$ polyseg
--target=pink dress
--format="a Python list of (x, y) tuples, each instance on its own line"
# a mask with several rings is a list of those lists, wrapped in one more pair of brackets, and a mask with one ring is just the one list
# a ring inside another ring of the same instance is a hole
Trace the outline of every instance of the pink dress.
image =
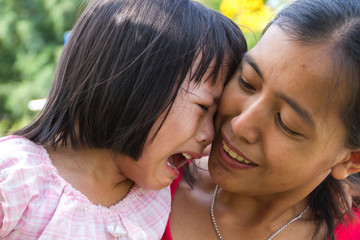
[(123, 200), (108, 208), (91, 203), (86, 196), (75, 189), (67, 182), (59, 176), (56, 168), (52, 165), (46, 150), (42, 147), (24, 138), (16, 136), (0, 138), (0, 239), (23, 240), (40, 239), (44, 240), (59, 239), (65, 240), (118, 239), (130, 239), (134, 240), (143, 239), (157, 240), (161, 238), (165, 228), (170, 210), (171, 197), (169, 188), (156, 191), (145, 189), (137, 185), (134, 186)]

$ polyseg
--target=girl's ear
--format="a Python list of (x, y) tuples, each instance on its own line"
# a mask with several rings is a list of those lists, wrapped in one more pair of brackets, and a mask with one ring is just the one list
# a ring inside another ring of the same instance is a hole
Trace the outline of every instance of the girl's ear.
[(354, 152), (351, 153), (350, 156), (347, 156), (346, 160), (341, 162), (333, 167), (332, 166), (331, 172), (332, 176), (336, 179), (344, 179), (348, 176), (352, 174), (356, 173), (360, 171), (360, 148), (358, 151)]

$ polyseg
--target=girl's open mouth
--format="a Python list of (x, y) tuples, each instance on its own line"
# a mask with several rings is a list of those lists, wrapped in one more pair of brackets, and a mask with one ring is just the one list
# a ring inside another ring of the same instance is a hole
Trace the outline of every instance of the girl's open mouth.
[(167, 165), (175, 169), (178, 169), (184, 165), (191, 159), (192, 159), (191, 155), (190, 155), (186, 153), (180, 153), (173, 155), (168, 158)]

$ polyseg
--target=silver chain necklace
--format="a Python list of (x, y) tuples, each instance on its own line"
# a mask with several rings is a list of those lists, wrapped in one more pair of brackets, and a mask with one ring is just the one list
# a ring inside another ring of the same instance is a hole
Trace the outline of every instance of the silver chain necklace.
[[(213, 224), (219, 239), (219, 240), (223, 240), (217, 225), (214, 214), (214, 206), (216, 197), (219, 187), (217, 184), (214, 190), (213, 196), (210, 209), (210, 212)], [(292, 219), (280, 228), (268, 238), (267, 239), (267, 240), (271, 240), (282, 231), (291, 224), (302, 217), (305, 212), (309, 209), (309, 206), (307, 206), (300, 214)]]

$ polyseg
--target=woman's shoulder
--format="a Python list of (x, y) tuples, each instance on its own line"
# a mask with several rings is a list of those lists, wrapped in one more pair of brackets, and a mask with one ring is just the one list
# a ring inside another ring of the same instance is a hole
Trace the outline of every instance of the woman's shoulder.
[(184, 178), (181, 179), (178, 187), (175, 193), (174, 198), (174, 205), (182, 205), (181, 207), (177, 207), (177, 209), (188, 209), (191, 211), (196, 210), (195, 212), (199, 210), (204, 206), (209, 206), (215, 186), (215, 185), (211, 178), (207, 169), (207, 158), (203, 158), (195, 161), (191, 164), (190, 169), (196, 181), (191, 185), (186, 182)]
[(194, 184), (191, 186), (186, 182), (184, 178), (181, 178), (180, 185), (179, 183), (179, 188), (180, 188), (186, 191), (190, 191), (191, 193), (195, 195), (200, 194), (206, 194), (212, 192), (215, 186), (215, 185), (208, 171), (208, 158), (207, 156), (199, 159), (194, 160), (194, 162), (190, 164), (189, 168), (195, 180)]
[[(211, 202), (215, 185), (212, 181), (207, 169), (207, 158), (201, 158), (190, 165), (190, 171), (195, 172), (194, 177), (196, 178), (196, 182), (191, 186), (182, 178), (177, 189), (176, 189), (172, 204), (172, 210), (170, 216), (170, 227), (168, 230), (168, 235), (169, 237), (171, 228), (171, 236), (181, 236), (181, 239), (199, 239), (199, 235), (203, 237), (209, 232), (209, 228), (212, 230), (209, 220), (209, 214)], [(193, 229), (197, 229), (196, 233), (187, 230), (191, 225)]]

